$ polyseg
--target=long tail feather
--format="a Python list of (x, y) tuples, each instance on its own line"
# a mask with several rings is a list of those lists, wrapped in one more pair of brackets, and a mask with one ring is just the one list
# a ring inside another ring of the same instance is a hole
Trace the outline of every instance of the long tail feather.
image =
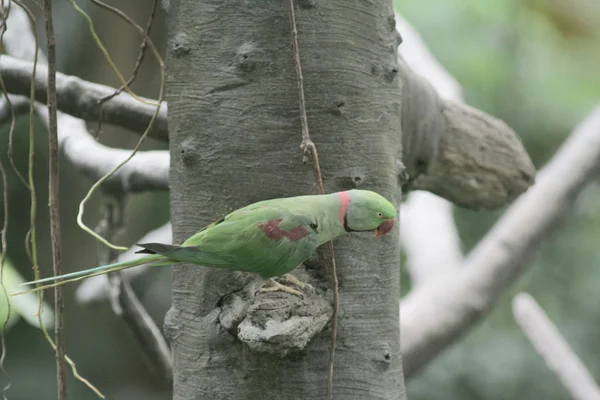
[(21, 284), (24, 285), (37, 284), (57, 280), (61, 280), (58, 282), (38, 287), (22, 292), (11, 294), (11, 296), (15, 296), (27, 293), (40, 291), (57, 286), (63, 285), (67, 283), (74, 282), (96, 276), (118, 271), (148, 263), (156, 265), (166, 264), (172, 262), (166, 262), (165, 257), (161, 255), (148, 255), (150, 256), (141, 257), (137, 259), (116, 263), (110, 264), (89, 269), (66, 274), (58, 276), (49, 277)]

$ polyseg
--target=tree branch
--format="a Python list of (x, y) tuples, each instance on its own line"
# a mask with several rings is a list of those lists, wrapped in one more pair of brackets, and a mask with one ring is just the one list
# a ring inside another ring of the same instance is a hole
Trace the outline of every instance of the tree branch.
[(120, 275), (118, 278), (119, 290), (119, 303), (122, 309), (122, 317), (134, 333), (143, 349), (158, 371), (159, 376), (167, 382), (172, 382), (173, 374), (173, 369), (171, 359), (171, 351), (162, 333), (137, 296), (129, 283), (124, 281)]
[[(115, 314), (122, 318), (129, 327), (138, 341), (145, 355), (150, 362), (161, 379), (171, 384), (173, 374), (171, 360), (171, 351), (161, 332), (135, 293), (128, 281), (123, 278), (122, 271), (108, 274), (110, 285), (112, 308)], [(107, 203), (104, 217), (99, 223), (97, 229), (101, 235), (112, 241), (116, 239), (124, 227), (124, 220), (125, 204), (122, 198), (116, 198), (116, 204)], [(102, 265), (114, 262), (117, 255), (115, 251), (105, 246), (99, 246), (99, 260)]]
[[(410, 179), (403, 186), (403, 191), (426, 190), (436, 194), (458, 205), (474, 209), (492, 209), (505, 205), (527, 189), (534, 182), (535, 168), (515, 132), (503, 122), (484, 112), (462, 104), (460, 88), (457, 83), (431, 56), (414, 30), (397, 14), (397, 27), (408, 40), (400, 46), (399, 63), (404, 85), (402, 95), (403, 161)], [(404, 54), (413, 64), (414, 73), (408, 66), (408, 62), (403, 59)]]
[[(98, 121), (100, 110), (100, 99), (113, 94), (117, 90), (111, 87), (89, 82), (74, 76), (57, 73), (56, 78), (58, 103), (61, 111), (88, 121)], [(147, 127), (156, 109), (155, 106), (139, 102), (124, 91), (102, 105), (102, 122), (119, 126), (141, 134)], [(14, 57), (2, 55), (0, 59), (0, 72), (5, 80), (7, 90), (12, 94), (26, 95), (29, 91), (32, 68), (32, 63)], [(167, 140), (168, 135), (167, 126), (167, 106), (163, 104), (159, 113), (148, 136), (162, 140)], [(47, 90), (47, 80), (44, 76), (46, 69), (46, 65), (38, 65), (38, 73), (35, 84), (35, 95), (37, 101), (44, 101)], [(145, 99), (150, 103), (154, 100)]]
[(449, 276), (418, 287), (406, 296), (401, 305), (402, 354), (406, 375), (415, 373), (473, 325), (479, 319), (488, 313), (495, 301), (520, 274), (523, 270), (525, 261), (542, 239), (552, 230), (571, 207), (580, 191), (597, 175), (600, 165), (600, 104), (575, 130), (552, 159), (538, 175), (537, 182), (515, 202), (492, 229), (469, 255), (461, 269)]
[[(117, 149), (100, 144), (89, 134), (85, 121), (63, 113), (59, 113), (59, 140), (61, 149), (69, 162), (80, 172), (94, 181), (104, 176), (131, 154), (131, 150)], [(169, 190), (169, 169), (170, 159), (168, 151), (156, 150), (138, 152), (134, 157), (105, 182), (102, 188), (107, 192), (114, 194), (125, 192), (140, 192), (150, 190)], [(47, 113), (43, 113), (36, 104), (36, 109), (43, 122), (47, 122)]]
[[(93, 180), (98, 180), (131, 154), (130, 150), (116, 149), (105, 146), (99, 143), (89, 134), (85, 121), (60, 112), (58, 112), (58, 135), (59, 145), (67, 160), (79, 171)], [(170, 161), (168, 151), (146, 151), (139, 152), (104, 184), (103, 189), (115, 194), (127, 191), (132, 192), (151, 190), (168, 190), (168, 172)], [(35, 50), (35, 39), (29, 25), (29, 21), (24, 11), (17, 7), (12, 7), (9, 17), (9, 28), (2, 39), (7, 53), (32, 61)], [(27, 95), (31, 79), (32, 63), (4, 55), (0, 59), (0, 64), (13, 62), (26, 68), (18, 74), (24, 79), (19, 83), (25, 91), (21, 94)], [(61, 108), (65, 105), (63, 97), (74, 96), (77, 100), (80, 96), (75, 92), (70, 94), (60, 93), (69, 84), (64, 82), (64, 75), (57, 73), (57, 81), (58, 103)], [(42, 75), (46, 68), (38, 65), (37, 79), (44, 81), (44, 90), (37, 91), (38, 101), (44, 101), (47, 79)], [(36, 111), (44, 123), (48, 126), (49, 122), (47, 110), (41, 103), (35, 103)], [(118, 98), (128, 98), (129, 102), (135, 103), (135, 109), (148, 109), (151, 117), (152, 107), (138, 102), (127, 95), (121, 94)], [(83, 85), (103, 87), (103, 93), (113, 93), (114, 89), (87, 83)], [(21, 104), (26, 98), (10, 95)], [(41, 65), (46, 63), (41, 52), (38, 56)], [(93, 90), (90, 95), (81, 94), (84, 99), (94, 95)], [(67, 78), (67, 80), (78, 81), (78, 78)], [(103, 106), (107, 107), (112, 101)]]
[(513, 313), (518, 324), (527, 336), (538, 353), (544, 360), (547, 366), (557, 377), (568, 391), (573, 400), (600, 400), (600, 389), (587, 369), (561, 334), (532, 296), (526, 293), (518, 293), (513, 300)]
[(534, 181), (535, 169), (519, 138), (510, 127), (502, 121), (474, 108), (458, 103), (446, 102), (443, 113), (446, 121), (446, 131), (442, 138), (439, 156), (428, 171), (409, 184), (411, 190), (427, 190), (451, 201), (457, 205), (473, 209), (493, 209), (507, 204), (530, 187)]

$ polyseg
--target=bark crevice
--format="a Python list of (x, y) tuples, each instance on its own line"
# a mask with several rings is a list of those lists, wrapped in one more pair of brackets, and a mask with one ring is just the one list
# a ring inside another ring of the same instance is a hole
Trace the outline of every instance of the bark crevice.
[(291, 353), (303, 350), (310, 341), (322, 331), (330, 320), (333, 312), (331, 291), (324, 294), (311, 294), (302, 299), (298, 297), (283, 293), (270, 293), (249, 297), (241, 291), (225, 296), (219, 317), (221, 326), (254, 351), (268, 353), (280, 357), (284, 357)]

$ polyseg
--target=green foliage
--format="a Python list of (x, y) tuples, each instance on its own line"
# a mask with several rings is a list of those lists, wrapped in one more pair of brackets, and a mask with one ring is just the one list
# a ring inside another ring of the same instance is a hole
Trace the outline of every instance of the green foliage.
[[(2, 270), (4, 289), (0, 289), (0, 329), (7, 322), (6, 327), (7, 331), (22, 317), (30, 324), (36, 327), (40, 327), (37, 315), (38, 311), (38, 295), (30, 293), (20, 296), (9, 296), (12, 294), (22, 291), (23, 287), (19, 286), (25, 281), (7, 257)], [(49, 329), (53, 327), (54, 323), (54, 313), (52, 309), (48, 304), (44, 304), (42, 315), (42, 323)]]

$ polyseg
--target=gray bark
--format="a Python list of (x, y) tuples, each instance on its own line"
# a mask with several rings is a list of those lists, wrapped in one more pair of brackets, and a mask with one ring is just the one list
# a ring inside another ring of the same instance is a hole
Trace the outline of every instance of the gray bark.
[[(171, 157), (171, 207), (175, 242), (180, 242), (202, 226), (234, 209), (261, 199), (316, 193), (312, 165), (302, 164), (299, 149), (301, 132), (287, 2), (273, 1), (244, 5), (213, 0), (182, 0), (170, 2), (167, 71)], [(401, 110), (396, 47), (398, 43), (391, 1), (350, 3), (344, 0), (325, 2), (299, 1), (296, 10), (310, 130), (318, 148), (327, 192), (359, 187), (374, 190), (399, 203), (397, 155), (400, 151)], [(242, 288), (245, 282), (238, 273), (185, 265), (173, 267), (173, 303), (165, 322), (165, 331), (171, 341), (174, 360), (174, 399), (281, 399), (326, 398), (329, 337), (328, 327), (308, 343), (305, 348), (285, 357), (251, 349), (236, 336), (235, 324), (222, 326), (223, 298)], [(398, 323), (399, 265), (398, 231), (378, 241), (368, 236), (351, 235), (335, 241), (341, 290), (340, 315), (334, 379), (334, 397), (338, 399), (404, 399)], [(321, 289), (330, 285), (326, 267), (308, 269), (309, 275), (322, 277), (316, 293), (303, 301), (309, 305), (331, 297)], [(288, 295), (274, 294), (253, 298), (253, 308), (268, 309), (275, 296), (286, 299)], [(290, 320), (300, 316), (295, 308), (290, 308)], [(281, 307), (299, 300), (282, 300)]]

